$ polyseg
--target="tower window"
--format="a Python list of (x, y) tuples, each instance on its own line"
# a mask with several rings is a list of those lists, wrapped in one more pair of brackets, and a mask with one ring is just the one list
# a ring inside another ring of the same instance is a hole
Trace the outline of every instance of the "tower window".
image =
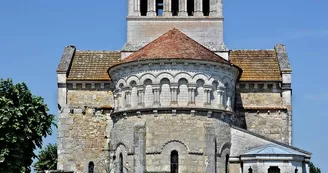
[(163, 0), (156, 0), (156, 10), (157, 16), (163, 16), (163, 9), (164, 3), (163, 5)]
[(94, 164), (91, 160), (91, 162), (89, 162), (88, 169), (88, 173), (94, 173)]
[(179, 161), (178, 152), (175, 150), (171, 152), (171, 173), (178, 173)]
[(210, 9), (210, 5), (209, 0), (203, 0), (203, 15), (205, 16), (209, 16)]
[(172, 16), (178, 16), (179, 8), (179, 0), (172, 0), (171, 8), (172, 14)]
[(141, 16), (146, 16), (147, 15), (147, 11), (148, 5), (147, 4), (147, 0), (140, 0), (140, 8)]
[(120, 153), (119, 158), (119, 169), (120, 171), (118, 172), (123, 173), (123, 157), (122, 153)]
[(194, 0), (187, 0), (187, 10), (188, 16), (193, 16), (194, 12)]
[(278, 166), (272, 166), (268, 169), (268, 173), (280, 173), (280, 170)]

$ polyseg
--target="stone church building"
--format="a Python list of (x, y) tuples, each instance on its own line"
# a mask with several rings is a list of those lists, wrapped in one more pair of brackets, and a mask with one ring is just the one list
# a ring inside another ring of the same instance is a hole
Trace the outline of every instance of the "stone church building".
[(291, 69), (285, 46), (278, 44), (267, 50), (230, 50), (223, 42), (223, 25), (222, 0), (128, 0), (127, 33), (127, 41), (120, 51), (79, 50), (74, 46), (66, 46), (57, 70), (58, 86), (58, 170), (71, 171), (78, 173), (93, 173), (104, 172), (109, 169), (116, 173), (250, 173), (309, 173), (309, 164), (311, 153), (292, 146), (292, 106)]

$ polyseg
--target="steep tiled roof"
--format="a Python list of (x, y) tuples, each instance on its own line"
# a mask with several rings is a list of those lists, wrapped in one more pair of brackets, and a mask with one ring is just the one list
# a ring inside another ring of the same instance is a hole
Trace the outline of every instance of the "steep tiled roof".
[(218, 55), (211, 51), (181, 32), (177, 29), (172, 29), (139, 50), (124, 59), (123, 62), (137, 61), (157, 59), (186, 59), (203, 60), (219, 62), (224, 63), (230, 63)]
[(71, 66), (67, 80), (110, 80), (109, 76), (107, 72), (108, 68), (120, 62), (120, 52), (108, 51), (76, 51), (73, 58), (72, 63), (71, 61)]
[(240, 67), (243, 71), (242, 75), (241, 76), (240, 81), (281, 81), (281, 77), (280, 73), (278, 60), (276, 54), (277, 53), (273, 50), (234, 50), (230, 51), (230, 59), (231, 63)]

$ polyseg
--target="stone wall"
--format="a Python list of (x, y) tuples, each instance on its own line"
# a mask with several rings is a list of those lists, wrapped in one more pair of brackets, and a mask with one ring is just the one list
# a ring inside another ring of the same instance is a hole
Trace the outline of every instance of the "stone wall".
[(245, 117), (245, 128), (250, 131), (284, 143), (288, 144), (289, 140), (288, 127), (288, 115), (287, 110), (241, 110), (239, 113), (240, 116)]
[(86, 172), (89, 162), (94, 162), (96, 169), (104, 169), (100, 166), (105, 163), (106, 154), (108, 149), (107, 141), (108, 133), (107, 129), (109, 125), (108, 120), (109, 115), (95, 115), (87, 110), (87, 113), (85, 115), (81, 113), (70, 114), (69, 112), (65, 112), (60, 115), (58, 121), (58, 161), (58, 170), (72, 171), (81, 172)]
[(163, 113), (153, 114), (151, 113), (138, 116), (130, 116), (118, 118), (114, 118), (114, 124), (111, 133), (111, 145), (115, 151), (117, 159), (122, 152), (124, 159), (124, 166), (130, 170), (134, 169), (135, 162), (132, 156), (136, 155), (136, 148), (141, 147), (136, 145), (135, 126), (140, 123), (145, 125), (145, 172), (170, 172), (170, 155), (173, 150), (179, 151), (179, 171), (187, 173), (192, 172), (209, 172), (209, 166), (221, 173), (226, 169), (225, 166), (226, 155), (230, 153), (230, 126), (227, 124), (215, 118), (209, 118), (206, 116), (183, 114), (172, 115), (172, 113)]
[(78, 173), (87, 171), (89, 162), (93, 162), (95, 166), (95, 171), (100, 172), (105, 172), (105, 164), (108, 160), (108, 150), (109, 132), (111, 125), (110, 112), (109, 108), (113, 107), (113, 96), (111, 91), (106, 91), (105, 89), (97, 90), (90, 90), (79, 88), (77, 89), (68, 89), (67, 94), (67, 105), (59, 111), (58, 122), (58, 170), (75, 171)]
[(226, 51), (226, 48), (223, 42), (223, 18), (190, 18), (192, 19), (184, 18), (178, 18), (147, 18), (143, 19), (133, 18), (127, 18), (127, 42), (122, 51), (135, 51), (139, 49), (162, 35), (168, 31), (174, 28), (178, 29), (199, 43), (203, 45), (213, 51)]
[(81, 107), (81, 108), (85, 106), (92, 107), (113, 107), (114, 105), (112, 92), (108, 89), (98, 90), (88, 90), (82, 89), (78, 90), (74, 89), (68, 89), (67, 94), (67, 102), (70, 107)]
[(244, 119), (244, 123), (243, 128), (256, 133), (270, 138), (284, 143), (289, 143), (290, 139), (290, 134), (289, 130), (291, 125), (289, 114), (283, 102), (282, 91), (278, 83), (251, 83), (253, 82), (246, 83), (245, 82), (237, 84), (236, 95), (236, 110), (238, 113), (238, 115)]

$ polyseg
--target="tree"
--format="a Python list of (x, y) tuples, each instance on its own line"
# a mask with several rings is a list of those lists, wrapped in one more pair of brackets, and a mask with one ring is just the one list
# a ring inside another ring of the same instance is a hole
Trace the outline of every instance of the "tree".
[(42, 98), (37, 96), (32, 95), (25, 83), (21, 83), (13, 84), (11, 79), (4, 80), (0, 78), (0, 172), (13, 173), (30, 172), (30, 166), (32, 163), (32, 159), (36, 157), (35, 153), (33, 152), (37, 147), (42, 148), (42, 138), (52, 134), (51, 125), (55, 125), (54, 122), (55, 116), (47, 113), (48, 109)]
[(314, 166), (314, 165), (311, 161), (309, 164), (310, 169), (310, 173), (321, 173), (321, 172), (320, 168)]
[(38, 161), (34, 164), (34, 167), (36, 171), (52, 170), (56, 170), (57, 166), (57, 145), (55, 144), (50, 144), (45, 147), (45, 148), (41, 150), (37, 157)]

